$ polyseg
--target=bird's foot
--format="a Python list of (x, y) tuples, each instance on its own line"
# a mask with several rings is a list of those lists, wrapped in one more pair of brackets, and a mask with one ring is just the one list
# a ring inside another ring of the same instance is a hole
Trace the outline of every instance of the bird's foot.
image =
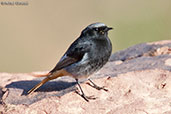
[(88, 83), (90, 82), (85, 83), (92, 87), (98, 90), (102, 90), (107, 91), (109, 90), (104, 87), (106, 86), (99, 87), (101, 86), (96, 85), (93, 81), (89, 79), (89, 81), (93, 84)]
[(98, 90), (102, 90), (107, 91), (109, 90), (105, 88), (105, 86), (100, 87), (100, 86), (95, 85), (92, 87)]
[(82, 94), (76, 90), (75, 92), (79, 95), (85, 100), (88, 102), (90, 101), (88, 100), (94, 100), (98, 97), (94, 97), (94, 95), (90, 96), (86, 96), (86, 95), (82, 93)]

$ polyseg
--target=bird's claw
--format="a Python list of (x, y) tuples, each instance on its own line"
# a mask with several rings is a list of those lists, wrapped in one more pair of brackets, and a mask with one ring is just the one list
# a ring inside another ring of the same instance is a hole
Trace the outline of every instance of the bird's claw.
[(88, 100), (94, 100), (98, 97), (93, 96), (95, 95), (89, 96), (84, 95), (86, 94), (82, 94), (76, 90), (75, 92), (83, 98), (88, 102), (90, 101)]
[(91, 85), (89, 82), (85, 83), (92, 87), (98, 90), (102, 90), (107, 91), (109, 90), (104, 87), (106, 86), (103, 86), (101, 87), (94, 84), (95, 85)]

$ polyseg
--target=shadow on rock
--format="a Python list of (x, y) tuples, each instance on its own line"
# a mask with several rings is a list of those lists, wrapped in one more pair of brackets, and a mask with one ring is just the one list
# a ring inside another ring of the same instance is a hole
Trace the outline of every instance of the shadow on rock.
[[(50, 81), (52, 82), (48, 82), (46, 83), (36, 90), (36, 92), (46, 92), (59, 91), (69, 88), (72, 86), (73, 86), (77, 83), (73, 82), (57, 81)], [(23, 91), (22, 95), (27, 95), (27, 92), (32, 88), (39, 83), (41, 82), (37, 80), (32, 80), (34, 81), (21, 81), (13, 82), (6, 86), (6, 88), (13, 88), (22, 89)]]
[(77, 83), (73, 82), (57, 81), (51, 81), (46, 83), (38, 89), (32, 94), (28, 96), (27, 93), (30, 89), (40, 82), (41, 81), (35, 80), (31, 81), (19, 81), (13, 82), (7, 85), (6, 87), (8, 90), (9, 91), (8, 96), (4, 101), (8, 104), (12, 104), (16, 105), (21, 104), (31, 104), (35, 102), (48, 97), (57, 96), (61, 96), (65, 94), (75, 90), (76, 89), (75, 84)]

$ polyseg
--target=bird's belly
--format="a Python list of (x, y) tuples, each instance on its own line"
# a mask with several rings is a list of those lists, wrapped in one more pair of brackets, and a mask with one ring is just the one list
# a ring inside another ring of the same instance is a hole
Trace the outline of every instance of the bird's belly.
[(79, 79), (82, 78), (86, 78), (90, 75), (102, 68), (103, 66), (107, 61), (106, 59), (105, 61), (102, 59), (96, 59), (98, 60), (86, 61), (83, 63), (84, 62), (79, 62), (71, 65), (65, 68), (65, 70), (73, 75), (72, 77)]

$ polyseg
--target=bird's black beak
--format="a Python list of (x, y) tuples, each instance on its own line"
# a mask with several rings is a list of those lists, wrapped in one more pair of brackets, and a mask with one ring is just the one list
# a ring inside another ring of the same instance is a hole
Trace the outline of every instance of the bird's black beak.
[(107, 31), (112, 30), (114, 28), (110, 27), (107, 27)]
[(108, 32), (108, 31), (114, 29), (111, 27), (106, 27), (105, 31)]

